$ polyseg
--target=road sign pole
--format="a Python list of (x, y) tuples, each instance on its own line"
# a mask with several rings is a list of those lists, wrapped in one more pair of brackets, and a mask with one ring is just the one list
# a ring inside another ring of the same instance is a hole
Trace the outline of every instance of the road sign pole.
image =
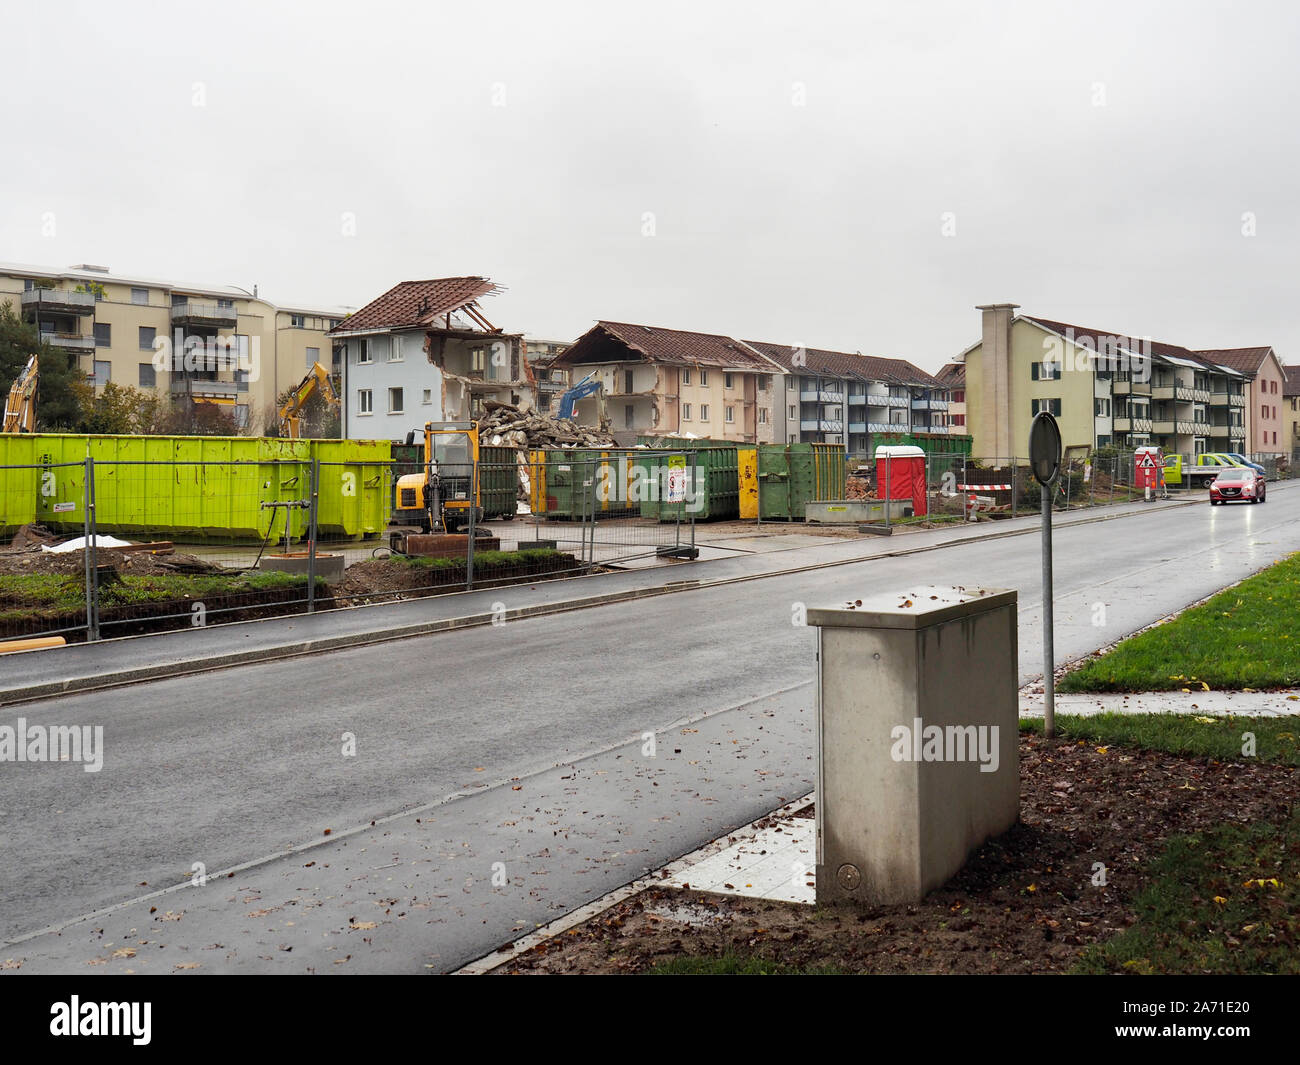
[(1052, 510), (1051, 487), (1040, 485), (1042, 520), (1042, 575), (1044, 658), (1044, 734), (1049, 739), (1054, 737), (1054, 627), (1052, 549)]

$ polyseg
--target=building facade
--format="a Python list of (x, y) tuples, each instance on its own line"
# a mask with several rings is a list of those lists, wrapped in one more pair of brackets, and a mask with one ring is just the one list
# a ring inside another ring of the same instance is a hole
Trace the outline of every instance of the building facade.
[(782, 402), (775, 405), (775, 439), (788, 443), (808, 442), (843, 443), (850, 454), (870, 454), (870, 434), (884, 432), (949, 433), (948, 390), (939, 380), (905, 360), (751, 341), (746, 344), (780, 365), (785, 374)]
[(1003, 459), (1026, 456), (1030, 421), (1039, 410), (1047, 410), (1057, 417), (1065, 446), (1094, 448), (1154, 445), (1189, 458), (1207, 451), (1245, 451), (1248, 438), (1248, 380), (1242, 372), (1218, 360), (1219, 351), (1199, 351), (1158, 341), (1036, 317), (1015, 315), (1016, 304), (982, 305), (982, 339), (958, 355), (955, 361), (964, 367), (967, 419), (975, 456)]
[(606, 424), (618, 442), (631, 445), (639, 435), (683, 435), (755, 443), (774, 441), (773, 408), (782, 367), (743, 342), (730, 337), (601, 320), (555, 360), (554, 367), (567, 371), (572, 385), (595, 373), (602, 383), (601, 392), (579, 402), (574, 415), (582, 425)]
[(499, 286), (482, 277), (455, 277), (401, 282), (338, 324), (329, 337), (343, 346), (341, 392), (344, 398), (344, 437), (351, 439), (403, 439), (412, 430), (420, 431), (427, 421), (463, 421), (481, 417), (488, 402), (532, 405), (535, 389), (521, 334), (506, 334), (486, 320), (478, 301), (499, 291)]
[(1271, 346), (1246, 348), (1207, 350), (1197, 353), (1241, 374), (1247, 383), (1246, 421), (1248, 429), (1244, 450), (1254, 455), (1275, 456), (1289, 453), (1285, 409), (1285, 393), (1287, 378), (1284, 368)]
[(64, 270), (7, 263), (0, 267), (0, 303), (7, 301), (55, 347), (99, 389), (110, 382), (162, 393), (173, 403), (208, 403), (230, 412), (240, 426), (254, 432), (265, 431), (278, 395), (300, 382), (313, 361), (330, 367), (334, 354), (326, 332), (346, 313), (340, 308), (302, 306), (282, 307), (233, 287), (209, 286), (115, 274), (104, 267), (85, 264)]

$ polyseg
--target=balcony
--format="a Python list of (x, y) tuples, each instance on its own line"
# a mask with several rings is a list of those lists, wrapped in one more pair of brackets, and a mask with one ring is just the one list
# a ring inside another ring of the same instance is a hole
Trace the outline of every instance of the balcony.
[(1175, 422), (1171, 420), (1157, 419), (1150, 422), (1150, 432), (1159, 435), (1173, 435), (1175, 432)]
[(1201, 388), (1194, 388), (1192, 392), (1194, 402), (1203, 403), (1207, 403), (1210, 401), (1212, 394), (1209, 390)]
[(948, 400), (932, 398), (913, 398), (911, 401), (911, 409), (914, 411), (939, 411), (948, 409)]
[(1192, 402), (1196, 401), (1196, 397), (1204, 394), (1193, 388), (1179, 385), (1174, 388), (1174, 399), (1179, 402)]
[(888, 395), (890, 396), (879, 397), (881, 405), (892, 407), (900, 407), (905, 408), (909, 406), (911, 402), (911, 397), (907, 396), (900, 396)]
[(843, 403), (844, 395), (840, 391), (819, 389), (817, 390), (801, 390), (800, 395), (801, 402), (820, 403)]
[(1244, 394), (1232, 394), (1230, 397), (1230, 406), (1237, 407), (1245, 407), (1246, 403), (1246, 398)]
[(1226, 425), (1210, 425), (1208, 435), (1213, 438), (1218, 439), (1227, 439), (1230, 434), (1230, 427)]
[(1160, 400), (1174, 400), (1176, 389), (1174, 385), (1153, 385), (1150, 393), (1153, 399)]
[(848, 431), (852, 434), (864, 434), (869, 431), (867, 423), (851, 421), (848, 424)]
[(171, 321), (173, 325), (185, 327), (235, 328), (238, 323), (238, 314), (233, 305), (228, 307), (213, 303), (188, 302), (183, 304), (176, 304), (171, 307)]
[(866, 431), (874, 433), (905, 433), (909, 431), (909, 425), (902, 423), (890, 423), (868, 422)]
[(1227, 392), (1212, 392), (1207, 402), (1211, 405), (1217, 407), (1228, 407), (1230, 397)]
[(867, 395), (863, 393), (850, 393), (847, 398), (848, 403), (851, 405), (860, 405), (866, 403), (867, 399)]
[(91, 335), (62, 332), (43, 332), (39, 335), (42, 341), (61, 350), (82, 354), (94, 352), (96, 345), (95, 337)]
[(1199, 436), (1205, 436), (1210, 434), (1213, 428), (1212, 424), (1204, 421), (1199, 421), (1193, 420), (1193, 434)]
[(843, 433), (843, 422), (839, 421), (823, 419), (805, 419), (800, 421), (800, 431), (807, 431), (833, 433)]
[(189, 377), (182, 374), (172, 374), (170, 380), (170, 391), (173, 396), (186, 395), (194, 399), (234, 401), (239, 396), (239, 384), (234, 381), (209, 380)]
[(1153, 424), (1151, 419), (1138, 417), (1129, 417), (1122, 416), (1114, 418), (1114, 432), (1123, 432), (1151, 433)]
[(1229, 437), (1233, 439), (1245, 440), (1246, 432), (1244, 426), (1229, 426)]
[(96, 301), (93, 293), (59, 289), (35, 289), (21, 293), (21, 309), (34, 315), (51, 314), (85, 316), (94, 314)]

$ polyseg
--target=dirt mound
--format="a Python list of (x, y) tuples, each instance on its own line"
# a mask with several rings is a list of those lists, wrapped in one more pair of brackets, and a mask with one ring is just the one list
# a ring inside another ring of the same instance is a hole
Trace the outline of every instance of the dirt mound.
[[(100, 566), (110, 566), (122, 575), (149, 576), (180, 573), (211, 574), (223, 572), (223, 568), (194, 556), (175, 552), (157, 553), (99, 548), (94, 552), (93, 561)], [(38, 574), (78, 574), (85, 572), (85, 552), (81, 550), (59, 553), (41, 551), (39, 546), (29, 550), (0, 552), (0, 574), (9, 575)]]

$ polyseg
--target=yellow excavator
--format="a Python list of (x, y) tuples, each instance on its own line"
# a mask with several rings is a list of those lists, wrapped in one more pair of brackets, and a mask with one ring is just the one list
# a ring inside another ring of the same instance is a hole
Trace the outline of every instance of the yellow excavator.
[(13, 382), (7, 399), (3, 421), (3, 433), (34, 433), (36, 410), (36, 398), (39, 380), (38, 359), (36, 355), (32, 355), (23, 370)]
[(299, 439), (301, 411), (312, 394), (319, 390), (323, 398), (335, 413), (341, 409), (341, 402), (327, 370), (317, 361), (304, 378), (292, 391), (289, 397), (278, 411), (278, 419), (281, 426), (281, 432), (291, 439)]
[[(479, 461), (479, 438), (477, 421), (426, 423), (424, 431), (424, 472), (399, 477), (393, 521), (399, 524), (415, 524), (427, 533), (440, 526), (442, 531), (451, 533), (468, 525), (471, 502), (470, 489), (473, 473)], [(476, 505), (475, 522), (483, 521), (480, 484)]]

